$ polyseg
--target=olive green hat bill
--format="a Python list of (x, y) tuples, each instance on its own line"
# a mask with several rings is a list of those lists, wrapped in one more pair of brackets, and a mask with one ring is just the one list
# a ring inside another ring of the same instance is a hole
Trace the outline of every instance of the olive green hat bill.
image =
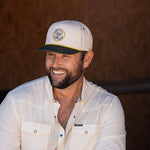
[(64, 54), (74, 54), (79, 52), (80, 51), (88, 51), (92, 50), (93, 40), (93, 38), (91, 32), (88, 28), (87, 26), (80, 22), (71, 20), (67, 20), (65, 21), (61, 21), (54, 23), (50, 26), (48, 30), (46, 39), (45, 46), (44, 46), (36, 50), (39, 51), (51, 51)]

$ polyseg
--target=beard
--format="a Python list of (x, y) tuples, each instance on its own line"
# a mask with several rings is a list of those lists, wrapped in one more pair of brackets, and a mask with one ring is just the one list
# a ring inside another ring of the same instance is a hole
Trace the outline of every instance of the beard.
[[(46, 69), (48, 77), (49, 77), (50, 82), (53, 88), (54, 87), (60, 89), (64, 89), (68, 87), (75, 82), (82, 76), (83, 72), (83, 62), (79, 64), (78, 63), (78, 68), (74, 71), (75, 73), (75, 75), (71, 75), (73, 74), (66, 69), (62, 68), (56, 68), (50, 67), (48, 70), (48, 68)], [(56, 71), (62, 70), (66, 72), (66, 73), (65, 77), (61, 80), (60, 81), (54, 78), (53, 79), (52, 70), (58, 70)]]

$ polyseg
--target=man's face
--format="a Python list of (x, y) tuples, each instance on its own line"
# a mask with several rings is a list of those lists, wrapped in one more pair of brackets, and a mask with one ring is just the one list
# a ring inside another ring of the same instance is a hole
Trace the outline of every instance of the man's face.
[(68, 86), (72, 84), (76, 81), (82, 76), (83, 72), (83, 61), (81, 59), (80, 52), (72, 55), (61, 54), (53, 52), (48, 51), (46, 54), (46, 70), (51, 83), (53, 87), (61, 89), (67, 88)]

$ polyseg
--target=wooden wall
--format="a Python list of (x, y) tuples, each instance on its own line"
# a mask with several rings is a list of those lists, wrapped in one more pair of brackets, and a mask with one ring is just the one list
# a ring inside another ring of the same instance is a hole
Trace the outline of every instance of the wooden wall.
[[(132, 80), (150, 79), (150, 43), (149, 45), (150, 37), (150, 14), (149, 7), (150, 1), (146, 0), (143, 1), (139, 0), (91, 0), (61, 0), (63, 1), (49, 0), (0, 0), (0, 70), (0, 90), (7, 89), (11, 89), (23, 83), (44, 75), (45, 75), (45, 53), (40, 52), (40, 53), (33, 51), (36, 49), (44, 45), (47, 31), (50, 24), (56, 21), (70, 19), (81, 21), (87, 25), (92, 31), (94, 39), (94, 45), (93, 50), (95, 54), (94, 60), (89, 68), (86, 72), (86, 77), (93, 82), (127, 81)], [(138, 94), (118, 95), (125, 109), (127, 134), (127, 150), (133, 150), (148, 149), (150, 146), (147, 139), (148, 137), (149, 110), (150, 98), (150, 93), (136, 93)]]

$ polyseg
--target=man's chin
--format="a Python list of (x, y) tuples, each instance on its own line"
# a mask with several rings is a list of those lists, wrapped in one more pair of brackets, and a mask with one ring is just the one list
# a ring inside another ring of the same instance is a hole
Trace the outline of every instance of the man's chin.
[(60, 80), (56, 79), (58, 80), (51, 78), (49, 75), (50, 84), (51, 82), (52, 87), (60, 89), (64, 89), (68, 87), (68, 84), (62, 81), (65, 81), (63, 80), (64, 79)]
[(67, 84), (57, 83), (51, 82), (52, 87), (59, 89), (64, 89), (68, 87), (68, 85)]

